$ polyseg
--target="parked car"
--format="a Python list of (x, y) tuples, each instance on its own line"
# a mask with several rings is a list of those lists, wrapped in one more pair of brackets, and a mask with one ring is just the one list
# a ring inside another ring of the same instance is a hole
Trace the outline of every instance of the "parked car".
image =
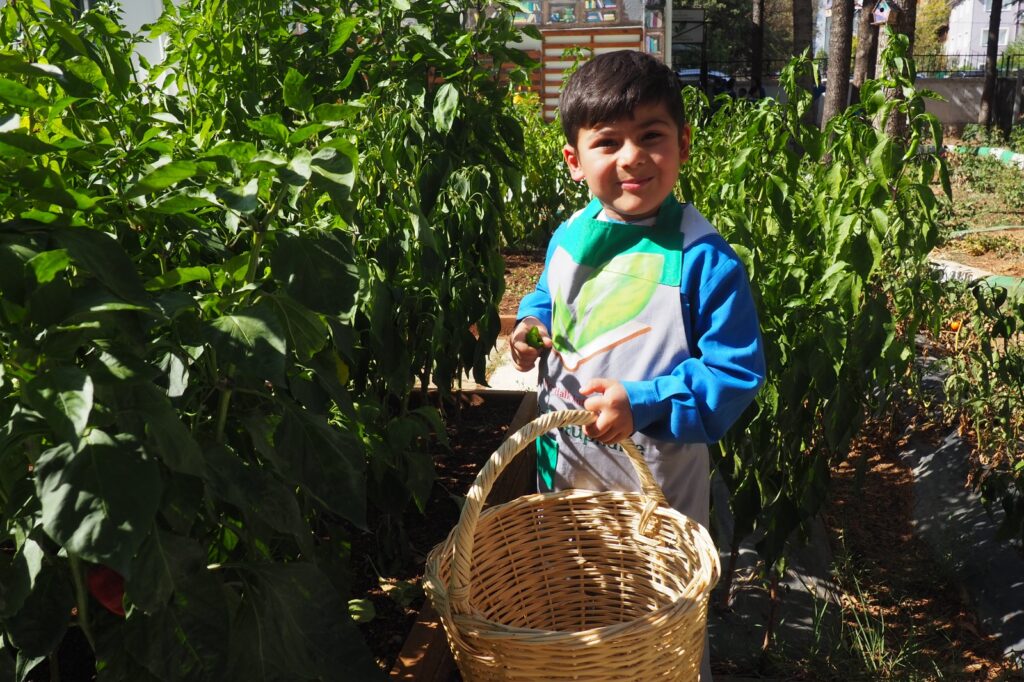
[[(714, 97), (723, 92), (731, 92), (733, 85), (733, 78), (723, 72), (711, 70), (707, 72), (707, 96)], [(701, 82), (700, 83), (701, 70), (696, 68), (690, 69), (682, 69), (675, 71), (681, 86), (691, 86), (700, 88)]]

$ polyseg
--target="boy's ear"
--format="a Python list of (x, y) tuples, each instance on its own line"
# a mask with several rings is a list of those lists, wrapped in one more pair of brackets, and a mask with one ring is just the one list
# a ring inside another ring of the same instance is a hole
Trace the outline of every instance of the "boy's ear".
[(563, 148), (563, 157), (569, 169), (570, 175), (573, 180), (577, 182), (583, 181), (585, 177), (576, 149), (567, 143)]
[(679, 139), (680, 149), (680, 164), (685, 163), (689, 158), (691, 139), (691, 131), (689, 125), (684, 125), (680, 131)]

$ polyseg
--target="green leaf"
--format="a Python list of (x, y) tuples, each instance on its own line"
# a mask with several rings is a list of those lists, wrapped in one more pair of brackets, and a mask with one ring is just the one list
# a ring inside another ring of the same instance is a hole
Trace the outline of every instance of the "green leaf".
[(3, 557), (0, 557), (0, 618), (6, 619), (19, 611), (28, 597), (43, 567), (44, 551), (35, 540), (27, 538), (21, 548), (12, 555), (5, 552)]
[(158, 465), (141, 450), (128, 442), (116, 441), (100, 430), (92, 429), (77, 450), (66, 442), (45, 451), (36, 464), (36, 491), (41, 504), (43, 528), (54, 541), (85, 560), (107, 565), (127, 577), (131, 575), (131, 559), (151, 529), (158, 507), (162, 488)]
[(350, 121), (363, 111), (362, 107), (349, 104), (324, 103), (316, 106), (313, 110), (312, 115), (315, 120), (328, 125), (338, 125)]
[(351, 599), (348, 603), (348, 609), (349, 615), (354, 622), (359, 623), (367, 623), (372, 621), (376, 616), (375, 608), (372, 601), (365, 599)]
[(255, 211), (259, 206), (258, 196), (259, 190), (259, 181), (257, 177), (252, 177), (245, 186), (225, 188), (218, 188), (214, 194), (229, 208), (243, 214), (249, 214)]
[(45, 107), (49, 105), (49, 102), (35, 91), (15, 81), (3, 78), (0, 78), (0, 100), (16, 107), (35, 108)]
[(290, 345), (300, 361), (306, 361), (326, 345), (329, 335), (328, 327), (318, 315), (285, 294), (268, 295), (264, 300), (268, 301), (276, 314), (284, 330)]
[(196, 175), (199, 167), (192, 161), (172, 161), (153, 170), (142, 178), (126, 192), (126, 197), (130, 198), (153, 193), (167, 188)]
[(203, 158), (218, 157), (222, 157), (231, 159), (241, 163), (248, 163), (256, 155), (257, 151), (256, 146), (249, 142), (235, 141), (225, 141), (219, 143), (201, 155)]
[(76, 367), (61, 367), (33, 379), (26, 384), (23, 390), (23, 397), (26, 403), (44, 417), (58, 439), (70, 444), (73, 449), (77, 449), (80, 439), (85, 431), (93, 405), (93, 383), (89, 375)]
[(457, 115), (459, 100), (459, 94), (456, 88), (450, 83), (444, 83), (438, 90), (434, 100), (433, 113), (433, 118), (436, 129), (442, 133), (446, 133), (450, 131)]
[(893, 154), (894, 149), (892, 140), (887, 137), (883, 137), (881, 141), (875, 146), (870, 155), (869, 160), (870, 167), (875, 176), (880, 182), (887, 183), (892, 179), (894, 165)]
[(363, 62), (367, 61), (368, 57), (364, 55), (361, 55), (352, 62), (346, 75), (336, 87), (336, 91), (342, 91), (349, 87), (358, 72), (360, 66)]
[(287, 128), (283, 123), (281, 116), (277, 114), (264, 115), (259, 119), (246, 121), (246, 125), (253, 130), (268, 138), (282, 145), (287, 143), (289, 132)]
[(45, 154), (60, 150), (60, 148), (31, 135), (21, 132), (4, 132), (0, 134), (0, 145), (6, 145), (33, 155)]
[(63, 63), (63, 67), (70, 83), (68, 89), (69, 93), (76, 96), (87, 97), (94, 96), (96, 92), (105, 92), (109, 90), (109, 85), (103, 73), (98, 65), (90, 59), (81, 56), (77, 56)]
[(300, 237), (283, 233), (278, 234), (278, 245), (272, 256), (272, 272), (275, 280), (282, 284), (287, 294), (306, 307), (320, 313), (336, 316), (348, 316), (355, 310), (360, 283), (360, 275), (354, 262), (356, 257), (352, 244), (333, 233), (306, 232)]
[(322, 123), (313, 123), (295, 130), (289, 134), (288, 142), (293, 145), (298, 145), (315, 135), (327, 130), (331, 130), (333, 127)]
[(270, 310), (262, 307), (255, 307), (218, 317), (208, 325), (206, 337), (215, 352), (218, 365), (222, 371), (231, 372), (231, 367), (239, 374), (261, 380), (269, 380), (278, 385), (285, 385), (284, 373), (286, 357), (286, 344), (283, 331), (276, 317)]
[[(151, 675), (158, 680), (216, 680), (239, 679), (228, 676), (225, 670), (226, 661), (225, 650), (234, 635), (230, 622), (229, 591), (215, 573), (204, 569), (188, 575), (174, 584), (175, 588), (167, 605), (151, 614), (132, 612), (119, 633), (132, 658), (142, 663)], [(232, 594), (232, 603), (238, 598)]]
[(142, 544), (133, 563), (132, 578), (125, 580), (125, 591), (129, 600), (151, 614), (163, 608), (176, 590), (191, 576), (205, 570), (206, 551), (195, 540), (165, 531), (155, 527)]
[(99, 231), (85, 228), (67, 228), (54, 230), (53, 237), (69, 254), (74, 263), (85, 269), (98, 279), (111, 291), (126, 300), (136, 302), (145, 300), (146, 295), (133, 263), (119, 244), (107, 234)]
[(333, 29), (326, 54), (329, 55), (339, 50), (347, 41), (358, 24), (358, 18), (353, 16), (347, 17), (336, 23)]
[(239, 605), (235, 620), (239, 636), (233, 643), (228, 679), (249, 680), (256, 682), (284, 679), (339, 679), (383, 682), (385, 675), (376, 664), (361, 635), (348, 617), (348, 606), (340, 597), (327, 577), (314, 564), (296, 561), (286, 564), (247, 564), (240, 570), (246, 585), (246, 599)]
[(283, 88), (283, 95), (285, 105), (298, 111), (307, 111), (313, 107), (313, 99), (306, 85), (306, 79), (301, 73), (292, 67), (289, 67), (284, 79)]
[(328, 192), (336, 203), (341, 204), (347, 199), (355, 180), (359, 157), (358, 153), (353, 145), (344, 139), (335, 139), (321, 145), (313, 155), (310, 167), (312, 173), (316, 175), (314, 182), (320, 187)]
[(302, 515), (295, 490), (281, 481), (270, 471), (251, 464), (244, 463), (235, 452), (224, 446), (211, 446), (206, 449), (205, 455), (208, 472), (206, 478), (207, 484), (215, 496), (237, 507), (246, 517), (250, 524), (259, 522), (276, 531), (290, 535), (307, 551), (311, 550), (311, 532)]
[(329, 425), (325, 419), (296, 407), (286, 411), (283, 419), (274, 436), (275, 449), (285, 468), (283, 473), (302, 487), (328, 509), (342, 516), (361, 528), (366, 526), (366, 504), (365, 463), (361, 443), (354, 435)]
[(161, 275), (159, 275), (146, 282), (145, 288), (150, 291), (170, 288), (179, 286), (194, 281), (210, 281), (211, 274), (208, 268), (199, 266), (176, 268)]
[(71, 586), (71, 578), (65, 566), (50, 559), (43, 562), (30, 590), (19, 612), (5, 621), (5, 628), (12, 645), (19, 650), (19, 655), (31, 658), (46, 656), (55, 651), (65, 635), (70, 620), (69, 615), (74, 602)]
[(70, 262), (67, 249), (57, 249), (43, 252), (30, 259), (28, 263), (32, 268), (39, 283), (45, 283), (51, 281), (57, 274), (66, 270)]

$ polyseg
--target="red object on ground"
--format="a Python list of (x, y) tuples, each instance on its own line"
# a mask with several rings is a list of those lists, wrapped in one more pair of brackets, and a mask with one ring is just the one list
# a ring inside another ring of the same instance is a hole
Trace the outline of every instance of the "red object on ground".
[(119, 573), (105, 566), (93, 566), (87, 570), (86, 580), (89, 591), (95, 599), (113, 614), (124, 617), (126, 612), (123, 607), (124, 579)]

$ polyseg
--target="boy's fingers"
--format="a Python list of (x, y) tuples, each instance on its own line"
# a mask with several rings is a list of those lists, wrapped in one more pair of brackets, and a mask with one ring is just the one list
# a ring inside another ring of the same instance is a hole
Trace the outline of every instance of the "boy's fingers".
[(597, 392), (598, 393), (603, 393), (607, 388), (610, 382), (606, 379), (602, 378), (596, 378), (589, 381), (581, 390), (581, 394), (586, 395)]

